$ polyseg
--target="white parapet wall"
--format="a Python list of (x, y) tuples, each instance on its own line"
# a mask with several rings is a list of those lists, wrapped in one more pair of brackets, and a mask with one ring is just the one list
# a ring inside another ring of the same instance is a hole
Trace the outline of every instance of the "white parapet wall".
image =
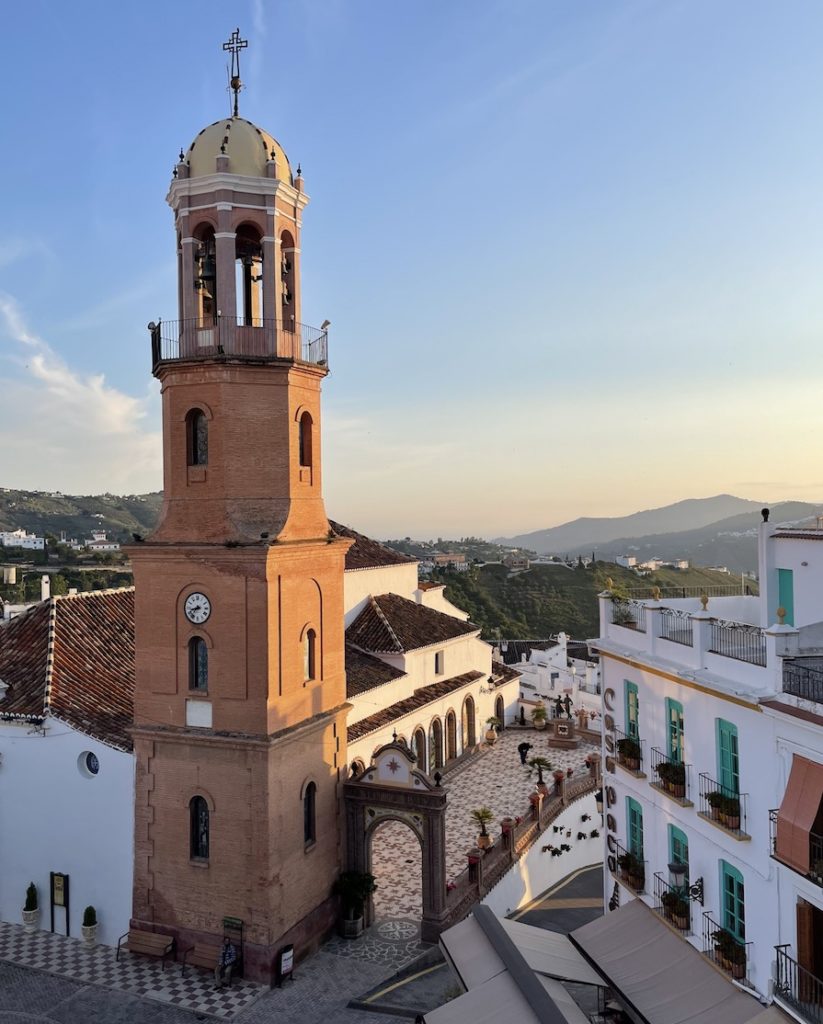
[[(592, 792), (569, 805), (546, 829), (524, 857), (517, 861), (481, 902), (489, 907), (499, 916), (504, 917), (526, 905), (567, 876), (584, 867), (602, 864), (604, 845), (601, 817), (596, 808), (595, 796)], [(543, 849), (548, 845), (559, 847), (563, 842), (572, 849), (556, 857)], [(586, 832), (587, 839), (577, 839), (578, 832)], [(594, 829), (600, 834), (594, 838), (589, 837)], [(588, 820), (582, 821), (583, 815), (589, 815)], [(571, 830), (571, 837), (565, 834)]]

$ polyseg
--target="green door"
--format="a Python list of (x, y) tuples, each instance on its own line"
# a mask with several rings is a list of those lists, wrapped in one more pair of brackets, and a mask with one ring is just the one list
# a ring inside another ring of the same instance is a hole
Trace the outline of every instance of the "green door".
[(786, 613), (785, 618), (785, 624), (793, 626), (794, 622), (793, 572), (793, 570), (787, 569), (778, 569), (778, 607), (784, 608)]
[(744, 883), (742, 874), (735, 868), (721, 859), (720, 863), (721, 873), (721, 891), (723, 927), (733, 934), (741, 942), (745, 942), (745, 920)]
[(638, 688), (636, 684), (626, 680), (625, 683), (625, 709), (626, 735), (636, 740), (639, 739), (639, 705)]
[(627, 797), (627, 821), (628, 851), (643, 861), (643, 818), (641, 805), (631, 797)]
[(668, 756), (672, 762), (684, 763), (683, 711), (682, 705), (678, 702), (666, 697), (666, 703), (668, 742)]
[(739, 795), (739, 770), (738, 737), (736, 725), (721, 719), (716, 719), (717, 735), (718, 781), (725, 796)]

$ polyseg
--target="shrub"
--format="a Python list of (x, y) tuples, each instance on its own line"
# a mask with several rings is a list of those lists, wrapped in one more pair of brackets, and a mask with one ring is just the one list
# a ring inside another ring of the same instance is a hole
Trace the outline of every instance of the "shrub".
[(482, 836), (487, 836), (486, 826), (494, 819), (494, 813), (487, 807), (480, 807), (482, 808), (472, 810), (470, 813), (471, 818), (480, 826)]
[(82, 923), (83, 927), (91, 927), (97, 925), (97, 917), (95, 908), (89, 904), (84, 910)]
[(28, 886), (26, 892), (26, 896), (24, 908), (25, 911), (34, 911), (38, 909), (38, 899), (37, 890), (35, 885), (32, 881)]

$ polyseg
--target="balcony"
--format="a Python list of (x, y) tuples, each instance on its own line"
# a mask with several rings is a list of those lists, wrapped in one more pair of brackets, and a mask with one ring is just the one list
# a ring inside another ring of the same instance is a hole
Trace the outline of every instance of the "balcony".
[(823, 660), (816, 658), (810, 659), (784, 660), (782, 681), (783, 685), (783, 692), (817, 703), (823, 703)]
[(668, 608), (663, 608), (660, 614), (660, 638), (689, 647), (693, 647), (693, 624), (691, 614), (686, 611)]
[(216, 318), (163, 321), (150, 325), (153, 373), (161, 363), (180, 361), (208, 361), (238, 360), (259, 362), (290, 361), (326, 368), (328, 358), (328, 332), (292, 321), (217, 316)]
[(705, 912), (703, 916), (703, 954), (737, 981), (745, 981), (747, 974), (748, 950), (749, 943), (743, 942), (712, 918), (711, 913)]
[(615, 598), (612, 602), (611, 621), (614, 625), (618, 625), (645, 634), (645, 605), (642, 601), (624, 600)]
[(643, 768), (644, 762), (644, 753), (643, 748), (644, 742), (616, 728), (614, 730), (617, 764), (637, 778), (646, 778)]
[(776, 999), (783, 1001), (803, 1019), (811, 1024), (823, 1024), (823, 981), (797, 963), (786, 951), (789, 945), (776, 946), (776, 970), (774, 994)]
[(616, 875), (624, 886), (630, 889), (637, 895), (645, 894), (646, 872), (646, 862), (639, 856), (625, 849), (621, 844), (616, 842), (615, 845), (617, 853), (616, 859), (617, 865), (617, 871)]
[(773, 858), (823, 888), (823, 836), (813, 832), (808, 832), (809, 850), (809, 872), (805, 874), (792, 865), (786, 857), (781, 857), (777, 839), (777, 826), (778, 808), (769, 811), (770, 831), (770, 851)]
[(765, 636), (761, 627), (739, 622), (714, 620), (711, 625), (711, 640), (708, 652), (762, 667), (767, 665)]
[(690, 786), (690, 772), (691, 766), (671, 758), (656, 748), (651, 748), (650, 755), (652, 777), (650, 783), (653, 787), (666, 795), (682, 806), (694, 806), (689, 798)]
[(660, 873), (656, 873), (654, 877), (655, 881), (654, 890), (654, 909), (680, 932), (687, 935), (691, 930), (691, 903), (688, 896), (665, 881)]
[(747, 806), (748, 794), (741, 794), (721, 784), (703, 772), (699, 777), (699, 806), (698, 815), (739, 840), (750, 840), (750, 836), (746, 833)]

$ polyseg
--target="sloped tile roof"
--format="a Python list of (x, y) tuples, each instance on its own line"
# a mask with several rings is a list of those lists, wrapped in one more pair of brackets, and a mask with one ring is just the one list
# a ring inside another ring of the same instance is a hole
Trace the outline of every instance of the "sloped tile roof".
[(433, 702), (483, 678), (483, 672), (471, 671), (418, 689), (411, 696), (393, 704), (355, 723), (346, 730), (349, 743), (390, 724)]
[(348, 641), (365, 650), (376, 653), (402, 653), (479, 631), (480, 627), (394, 594), (386, 594), (378, 596), (370, 596), (365, 607), (348, 628), (346, 634)]
[(330, 527), (336, 535), (354, 540), (355, 542), (346, 554), (345, 566), (346, 570), (380, 567), (383, 566), (416, 563), (416, 559), (406, 556), (343, 525), (330, 520)]
[(520, 678), (521, 673), (506, 665), (500, 662), (492, 661), (492, 681), (495, 687), (499, 686), (516, 678)]
[(405, 673), (371, 655), (357, 649), (346, 643), (345, 654), (345, 661), (347, 696), (351, 697), (369, 690), (384, 683), (403, 677)]
[(0, 676), (9, 688), (0, 706), (0, 718), (21, 718), (40, 720), (50, 713), (83, 733), (117, 749), (130, 750), (132, 745), (129, 729), (133, 721), (134, 666), (134, 588), (119, 590), (95, 591), (67, 597), (56, 597), (42, 603), (0, 627)]

